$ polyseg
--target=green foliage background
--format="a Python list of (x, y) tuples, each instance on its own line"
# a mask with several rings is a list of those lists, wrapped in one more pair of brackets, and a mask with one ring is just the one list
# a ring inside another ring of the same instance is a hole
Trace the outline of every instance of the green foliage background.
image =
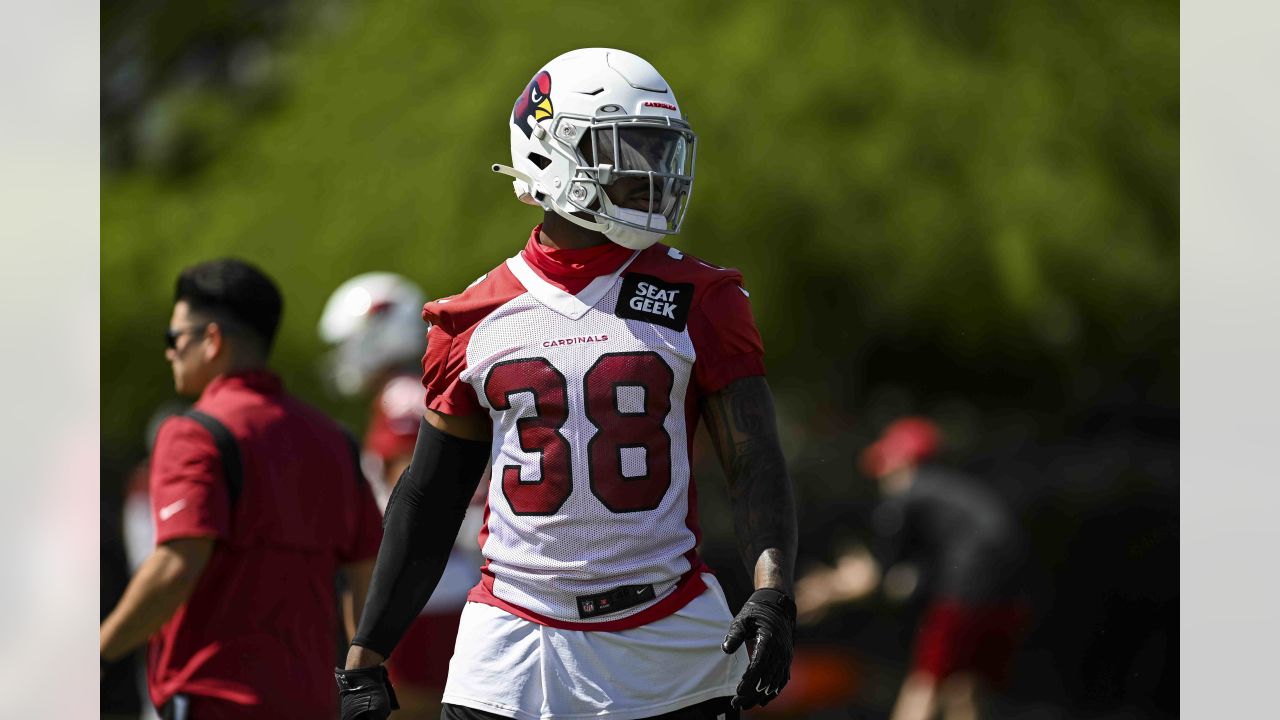
[(697, 181), (681, 249), (744, 271), (784, 411), (815, 420), (840, 408), (856, 414), (879, 382), (911, 383), (924, 397), (959, 394), (986, 412), (1014, 403), (1045, 418), (1099, 401), (1118, 385), (1139, 385), (1143, 401), (1177, 406), (1178, 6), (1169, 0), (1052, 2), (847, 2), (452, 3), (383, 1), (330, 6), (283, 36), (281, 94), (252, 114), (213, 92), (176, 99), (209, 161), (197, 172), (173, 175), (142, 170), (104, 174), (102, 189), (102, 419), (105, 451), (136, 450), (147, 416), (173, 393), (159, 338), (169, 314), (173, 279), (185, 264), (231, 254), (256, 262), (279, 280), (286, 293), (286, 313), (274, 362), (292, 388), (359, 426), (363, 409), (324, 398), (315, 370), (321, 349), (315, 330), (323, 301), (339, 283), (359, 271), (394, 270), (413, 278), (433, 296), (452, 294), (517, 250), (538, 218), (488, 166), (509, 159), (505, 122), (516, 95), (542, 63), (573, 47), (592, 45), (626, 48), (653, 62), (672, 84), (699, 137)]

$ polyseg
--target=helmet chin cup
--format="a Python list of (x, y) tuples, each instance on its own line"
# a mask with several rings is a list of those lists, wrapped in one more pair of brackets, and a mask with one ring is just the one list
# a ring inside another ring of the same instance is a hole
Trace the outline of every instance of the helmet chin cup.
[(604, 233), (609, 240), (623, 247), (634, 250), (644, 250), (656, 243), (663, 237), (661, 233), (646, 231), (615, 223), (609, 222), (610, 228)]
[[(648, 248), (663, 237), (662, 230), (667, 230), (666, 216), (609, 205), (607, 228), (604, 233), (612, 242), (633, 250), (642, 250)], [(654, 226), (655, 230), (646, 230), (625, 224), (621, 221), (629, 222), (635, 225), (642, 224)]]

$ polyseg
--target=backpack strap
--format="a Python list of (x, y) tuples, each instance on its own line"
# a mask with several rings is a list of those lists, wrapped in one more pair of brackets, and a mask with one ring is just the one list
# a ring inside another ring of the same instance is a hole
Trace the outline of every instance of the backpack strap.
[(194, 420), (207, 430), (213, 438), (221, 458), (226, 482), (230, 508), (234, 510), (243, 489), (244, 471), (238, 444), (235, 438), (224, 424), (210, 415), (195, 409), (185, 411), (184, 416)]
[[(207, 430), (213, 438), (221, 458), (227, 487), (230, 507), (234, 510), (243, 489), (244, 477), (243, 465), (237, 441), (227, 427), (217, 419), (199, 410), (189, 409), (183, 415), (195, 421)], [(360, 443), (352, 433), (344, 427), (342, 431), (347, 442), (352, 459), (355, 479), (358, 484), (363, 484), (365, 480), (362, 469)]]

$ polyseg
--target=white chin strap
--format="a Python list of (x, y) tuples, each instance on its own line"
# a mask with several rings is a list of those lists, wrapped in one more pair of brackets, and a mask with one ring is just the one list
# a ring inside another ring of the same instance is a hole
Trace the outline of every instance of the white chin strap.
[[(621, 224), (606, 216), (602, 217), (602, 222), (587, 220), (570, 213), (566, 213), (552, 203), (547, 203), (545, 207), (552, 210), (569, 221), (586, 229), (602, 233), (611, 241), (626, 248), (634, 250), (643, 250), (651, 246), (663, 237), (663, 233), (636, 228)], [(656, 230), (664, 230), (668, 227), (666, 217), (660, 214), (653, 214), (632, 209), (613, 207), (619, 219), (640, 225), (647, 224)]]
[[(608, 222), (604, 233), (612, 242), (633, 250), (643, 250), (651, 246), (661, 238), (663, 233), (631, 227), (620, 223)], [(657, 231), (664, 231), (668, 228), (666, 216), (627, 208), (615, 207), (618, 219), (638, 225), (647, 225)]]

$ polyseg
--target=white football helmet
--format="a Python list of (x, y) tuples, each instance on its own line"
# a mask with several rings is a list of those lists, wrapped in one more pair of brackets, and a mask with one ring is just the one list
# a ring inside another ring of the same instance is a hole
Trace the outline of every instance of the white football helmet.
[[(514, 190), (520, 201), (553, 211), (579, 226), (602, 233), (614, 242), (635, 250), (650, 246), (662, 236), (678, 234), (691, 196), (697, 141), (668, 84), (651, 64), (634, 54), (615, 49), (591, 48), (571, 51), (550, 61), (536, 74), (516, 101), (510, 120), (512, 167), (494, 164), (492, 170), (515, 177)], [(605, 187), (625, 178), (639, 178), (631, 194), (647, 200), (647, 210), (619, 206), (605, 193)]]
[(383, 371), (419, 362), (425, 349), (425, 339), (429, 326), (421, 317), (425, 296), (417, 285), (394, 273), (372, 272), (351, 278), (336, 289), (325, 305), (319, 325), (320, 338), (335, 348), (325, 359), (325, 377), (341, 395), (354, 396), (370, 391), (368, 384)]

